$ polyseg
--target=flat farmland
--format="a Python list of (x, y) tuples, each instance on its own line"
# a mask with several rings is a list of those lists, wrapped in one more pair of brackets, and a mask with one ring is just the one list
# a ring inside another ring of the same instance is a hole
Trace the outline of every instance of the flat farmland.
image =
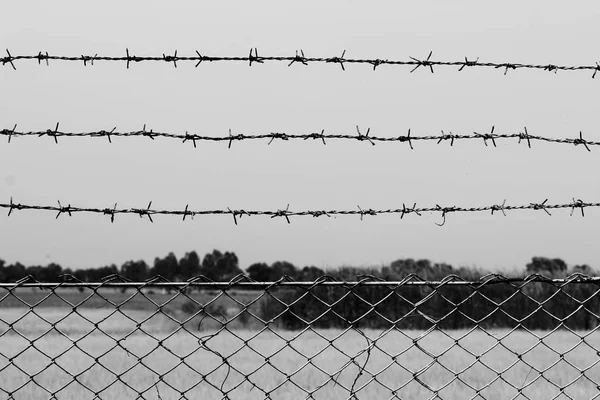
[(581, 341), (582, 332), (574, 334), (564, 330), (551, 333), (535, 332), (538, 336), (547, 335), (542, 341), (526, 331), (436, 331), (429, 332), (393, 330), (382, 335), (382, 331), (363, 330), (369, 341), (356, 331), (324, 330), (299, 332), (237, 328), (231, 321), (224, 330), (222, 324), (196, 324), (156, 310), (81, 307), (74, 313), (69, 307), (35, 307), (35, 315), (28, 307), (2, 307), (0, 327), (0, 398), (29, 399), (137, 399), (221, 399), (226, 391), (228, 399), (303, 399), (311, 396), (316, 399), (348, 399), (353, 385), (359, 399), (428, 399), (437, 396), (447, 400), (476, 398), (495, 399), (527, 398), (532, 399), (590, 399), (598, 396), (599, 366), (600, 333), (592, 333)]

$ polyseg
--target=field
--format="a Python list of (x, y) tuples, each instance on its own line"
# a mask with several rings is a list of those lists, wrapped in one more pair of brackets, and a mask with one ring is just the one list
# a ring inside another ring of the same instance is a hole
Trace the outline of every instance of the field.
[[(301, 333), (277, 330), (259, 332), (259, 328), (243, 329), (244, 325), (232, 323), (229, 330), (217, 330), (221, 326), (215, 321), (198, 326), (199, 317), (182, 325), (187, 315), (144, 306), (136, 309), (107, 306), (104, 300), (93, 307), (89, 303), (76, 308), (77, 312), (55, 300), (49, 299), (32, 310), (23, 304), (7, 298), (0, 302), (0, 398), (31, 399), (49, 399), (54, 394), (57, 399), (126, 399), (221, 399), (224, 391), (232, 399), (293, 399), (304, 399), (310, 391), (314, 399), (347, 399), (353, 383), (359, 399), (383, 399), (396, 398), (416, 400), (438, 397), (449, 400), (477, 398), (477, 391), (486, 399), (523, 398), (516, 389), (525, 386), (521, 393), (530, 399), (589, 399), (598, 395), (598, 387), (592, 380), (600, 380), (599, 354), (600, 334), (594, 333), (581, 342), (579, 336), (566, 331), (556, 331), (542, 341), (524, 331), (514, 332), (499, 341), (508, 331), (475, 331), (460, 339), (467, 331), (434, 331), (426, 335), (417, 331), (392, 331), (378, 338), (382, 331), (364, 331), (374, 341), (364, 372), (359, 377), (359, 367), (350, 361), (353, 356), (361, 367), (367, 360), (367, 340), (355, 331), (328, 330)], [(33, 300), (41, 293), (20, 289), (19, 298)], [(132, 294), (113, 292), (111, 300)], [(68, 295), (74, 299), (82, 295), (74, 291)], [(239, 298), (251, 298), (252, 294), (242, 293)], [(223, 299), (229, 305), (235, 305), (235, 301)]]

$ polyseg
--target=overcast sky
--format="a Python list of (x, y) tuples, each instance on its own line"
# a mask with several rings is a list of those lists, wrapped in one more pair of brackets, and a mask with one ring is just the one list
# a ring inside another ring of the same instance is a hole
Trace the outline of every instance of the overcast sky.
[[(309, 132), (355, 133), (355, 125), (370, 129), (373, 136), (399, 136), (411, 128), (413, 135), (484, 132), (496, 125), (496, 133), (517, 133), (527, 126), (529, 133), (552, 137), (576, 137), (581, 129), (588, 140), (600, 140), (598, 113), (600, 79), (591, 80), (591, 72), (509, 71), (505, 77), (502, 70), (439, 68), (432, 74), (422, 67), (410, 75), (410, 67), (347, 65), (345, 73), (335, 64), (291, 65), (267, 63), (250, 67), (244, 63), (179, 63), (177, 70), (167, 63), (118, 63), (96, 62), (94, 66), (54, 61), (49, 68), (31, 61), (0, 67), (0, 129), (43, 130), (60, 123), (61, 130), (72, 131), (151, 128), (159, 131), (225, 136), (229, 133)], [(416, 202), (418, 206), (471, 206), (538, 202), (567, 203), (574, 197), (590, 202), (600, 201), (600, 149), (534, 142), (532, 150), (514, 140), (498, 142), (497, 148), (475, 141), (454, 143), (416, 142), (413, 151), (404, 143), (370, 145), (365, 142), (329, 141), (325, 147), (318, 141), (235, 142), (230, 150), (226, 142), (189, 144), (168, 140), (139, 138), (91, 139), (62, 139), (57, 146), (51, 138), (18, 138), (0, 143), (0, 202), (7, 203), (11, 195), (20, 203), (55, 205), (57, 201), (83, 207), (145, 207), (151, 199), (154, 207), (164, 209), (219, 209), (224, 208), (277, 210), (290, 204), (290, 210), (323, 209), (392, 208)], [(594, 65), (600, 58), (598, 48), (600, 5), (597, 1), (420, 1), (253, 1), (219, 2), (181, 1), (35, 1), (5, 2), (1, 7), (0, 48), (9, 48), (13, 55), (46, 52), (57, 55), (124, 55), (127, 47), (134, 55), (194, 54), (246, 56), (250, 47), (257, 47), (261, 55), (292, 55), (301, 48), (307, 56), (332, 57), (346, 49), (348, 58), (424, 59), (431, 50), (435, 60), (481, 59), (480, 61)], [(149, 262), (172, 251), (179, 257), (192, 249), (202, 255), (214, 249), (235, 251), (243, 267), (259, 261), (287, 260), (298, 266), (383, 265), (400, 258), (427, 258), (459, 265), (476, 265), (492, 271), (521, 268), (534, 256), (562, 257), (571, 265), (585, 262), (600, 269), (600, 210), (587, 209), (585, 218), (565, 210), (528, 212), (449, 214), (443, 228), (439, 213), (405, 216), (315, 218), (271, 219), (267, 217), (242, 218), (236, 227), (231, 216), (199, 217), (184, 223), (179, 217), (156, 216), (153, 224), (134, 215), (118, 215), (113, 225), (107, 216), (81, 214), (56, 220), (54, 213), (23, 211), (0, 215), (0, 259), (42, 265), (52, 261), (71, 268), (92, 267), (142, 258)]]

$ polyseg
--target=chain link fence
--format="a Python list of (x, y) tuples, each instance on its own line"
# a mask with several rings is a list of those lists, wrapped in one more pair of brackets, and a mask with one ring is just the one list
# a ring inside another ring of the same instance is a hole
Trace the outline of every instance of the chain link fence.
[(255, 282), (241, 275), (229, 282), (212, 282), (200, 276), (186, 282), (169, 282), (158, 277), (145, 282), (128, 282), (116, 275), (96, 283), (81, 282), (68, 275), (61, 283), (41, 283), (28, 278), (14, 284), (0, 284), (0, 399), (455, 399), (594, 399), (600, 395), (600, 335), (597, 331), (600, 312), (599, 279), (578, 274), (556, 280), (538, 275), (515, 279), (493, 274), (472, 282), (451, 275), (440, 281), (428, 281), (412, 275), (394, 283), (366, 275), (351, 283), (325, 276), (311, 282), (296, 282), (286, 277), (276, 282)]

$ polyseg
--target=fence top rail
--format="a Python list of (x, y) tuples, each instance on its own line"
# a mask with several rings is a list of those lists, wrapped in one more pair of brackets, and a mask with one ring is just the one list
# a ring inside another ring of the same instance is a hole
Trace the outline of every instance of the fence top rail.
[(575, 273), (563, 278), (554, 278), (538, 274), (533, 274), (523, 277), (507, 277), (501, 274), (488, 274), (476, 280), (466, 280), (456, 275), (449, 275), (440, 280), (427, 280), (416, 274), (410, 274), (401, 280), (388, 281), (372, 275), (359, 275), (356, 280), (346, 281), (328, 275), (324, 275), (312, 281), (295, 281), (292, 277), (285, 276), (276, 281), (255, 281), (242, 273), (229, 281), (213, 281), (204, 276), (198, 276), (185, 281), (170, 281), (159, 275), (145, 281), (133, 282), (124, 277), (117, 274), (105, 277), (102, 281), (92, 282), (84, 282), (69, 274), (60, 275), (63, 281), (57, 282), (39, 282), (32, 276), (28, 276), (14, 283), (0, 283), (0, 288), (11, 290), (17, 288), (38, 288), (45, 289), (68, 288), (80, 288), (85, 287), (94, 289), (103, 288), (175, 288), (173, 289), (192, 287), (198, 288), (227, 289), (233, 288), (266, 289), (273, 287), (300, 287), (307, 288), (319, 286), (346, 287), (366, 286), (371, 287), (430, 286), (434, 287), (447, 286), (482, 286), (494, 284), (526, 284), (532, 282), (540, 282), (560, 286), (575, 283), (600, 284), (600, 276), (590, 276), (580, 273)]
[(554, 63), (542, 64), (535, 64), (519, 62), (483, 62), (478, 58), (470, 60), (466, 57), (455, 60), (437, 60), (431, 59), (433, 51), (425, 58), (418, 58), (410, 56), (404, 60), (353, 58), (345, 58), (346, 50), (342, 52), (340, 56), (324, 57), (311, 57), (305, 56), (304, 50), (296, 51), (295, 55), (285, 56), (259, 56), (257, 48), (251, 48), (248, 55), (238, 56), (212, 56), (204, 55), (196, 50), (195, 55), (187, 56), (178, 55), (177, 49), (172, 55), (163, 54), (150, 56), (140, 56), (132, 55), (127, 48), (124, 54), (120, 56), (84, 55), (71, 56), (65, 55), (51, 55), (47, 52), (38, 52), (38, 54), (24, 55), (14, 55), (6, 48), (6, 56), (0, 58), (0, 62), (4, 65), (9, 65), (16, 71), (15, 61), (30, 60), (37, 61), (39, 65), (44, 61), (48, 66), (50, 61), (61, 61), (80, 62), (85, 66), (92, 65), (96, 62), (125, 62), (128, 69), (133, 62), (164, 62), (177, 68), (177, 62), (193, 62), (197, 68), (202, 62), (241, 62), (246, 63), (250, 66), (267, 62), (277, 62), (286, 64), (290, 67), (294, 64), (325, 63), (339, 64), (344, 72), (346, 64), (365, 64), (373, 67), (373, 70), (382, 65), (413, 67), (410, 72), (414, 72), (421, 67), (434, 73), (434, 67), (455, 67), (459, 72), (466, 68), (489, 68), (503, 70), (505, 76), (509, 70), (528, 69), (546, 71), (555, 73), (559, 71), (593, 71), (592, 78), (600, 71), (600, 63), (596, 62), (588, 65), (559, 65)]

